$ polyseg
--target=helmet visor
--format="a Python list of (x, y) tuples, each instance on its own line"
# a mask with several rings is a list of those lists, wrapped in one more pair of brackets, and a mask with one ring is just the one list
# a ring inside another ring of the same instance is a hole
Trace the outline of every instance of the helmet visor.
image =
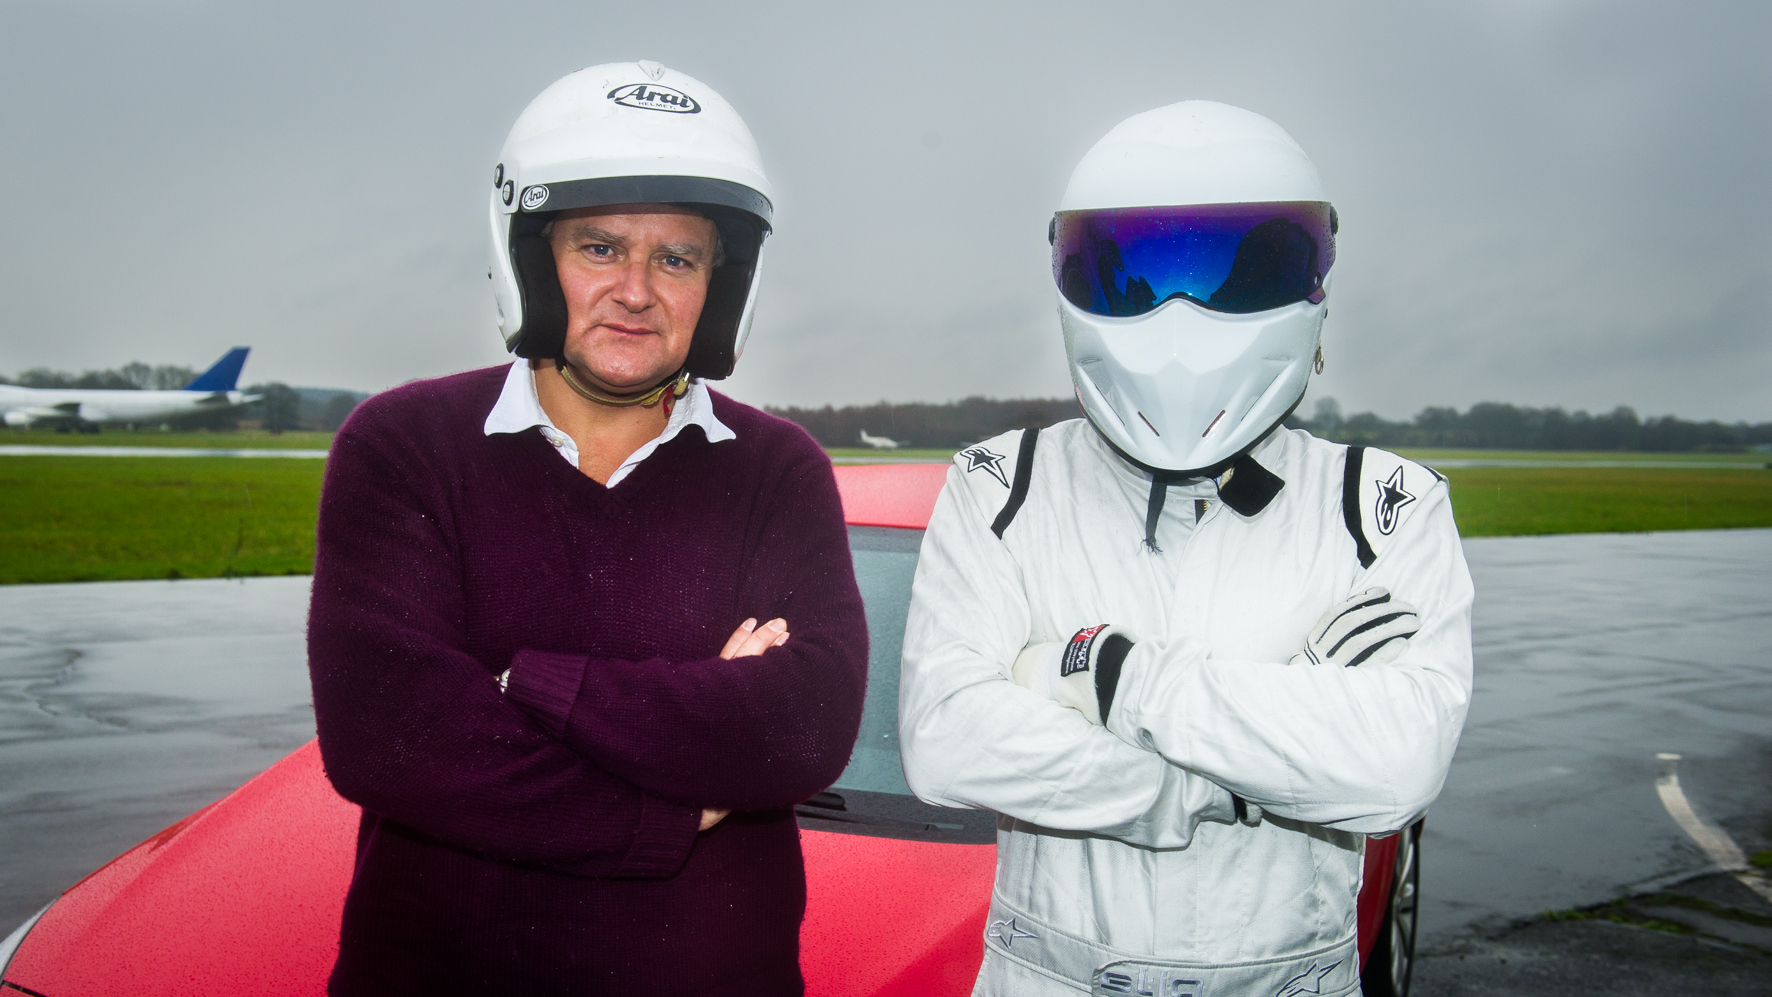
[(1320, 302), (1324, 296), (1323, 282), (1334, 260), (1336, 216), (1327, 202), (1262, 202), (1180, 206), (1162, 206), (1059, 212), (1053, 222), (1053, 273), (1063, 297), (1084, 311), (1103, 316), (1137, 316), (1173, 299), (1184, 298), (1215, 311), (1239, 314), (1263, 311), (1303, 301)]

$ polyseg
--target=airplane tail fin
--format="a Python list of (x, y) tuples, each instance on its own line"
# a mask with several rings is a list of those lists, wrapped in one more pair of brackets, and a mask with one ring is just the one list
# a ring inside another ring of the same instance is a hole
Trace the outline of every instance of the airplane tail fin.
[(183, 390), (192, 391), (224, 392), (235, 390), (250, 348), (240, 347), (231, 350), (207, 370), (184, 386)]

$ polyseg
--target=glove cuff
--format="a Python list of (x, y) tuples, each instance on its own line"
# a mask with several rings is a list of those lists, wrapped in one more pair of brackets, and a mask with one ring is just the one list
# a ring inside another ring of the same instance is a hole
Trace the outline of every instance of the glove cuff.
[(1104, 724), (1109, 714), (1125, 658), (1133, 646), (1133, 640), (1118, 628), (1107, 624), (1081, 629), (1065, 644), (1060, 663), (1060, 679), (1085, 671), (1092, 672), (1098, 718), (1096, 722)]
[(1121, 632), (1111, 629), (1097, 639), (1100, 645), (1095, 666), (1095, 684), (1099, 714), (1104, 725), (1107, 721), (1125, 660), (1133, 646), (1133, 641)]

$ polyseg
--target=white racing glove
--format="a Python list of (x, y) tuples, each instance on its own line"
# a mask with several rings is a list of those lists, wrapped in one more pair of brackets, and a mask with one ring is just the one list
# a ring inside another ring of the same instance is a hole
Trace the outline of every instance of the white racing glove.
[(1012, 667), (1012, 678), (1016, 684), (1046, 696), (1059, 704), (1080, 711), (1091, 723), (1102, 725), (1104, 716), (1110, 711), (1122, 664), (1135, 639), (1119, 628), (1104, 624), (1079, 630), (1067, 641), (1041, 643), (1028, 646), (1018, 655)]
[(1398, 657), (1404, 649), (1408, 638), (1418, 632), (1420, 624), (1415, 608), (1408, 603), (1392, 600), (1387, 588), (1375, 587), (1352, 597), (1329, 609), (1308, 632), (1305, 649), (1292, 657), (1289, 663), (1297, 665), (1327, 664), (1350, 667), (1366, 664), (1384, 664)]

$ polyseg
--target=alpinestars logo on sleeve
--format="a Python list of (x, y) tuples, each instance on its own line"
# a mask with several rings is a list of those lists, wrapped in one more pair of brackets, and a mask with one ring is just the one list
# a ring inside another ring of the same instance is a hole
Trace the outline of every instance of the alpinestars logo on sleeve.
[(1404, 469), (1399, 465), (1386, 481), (1376, 482), (1379, 495), (1374, 509), (1378, 528), (1381, 534), (1390, 535), (1396, 527), (1400, 511), (1404, 506), (1415, 501), (1416, 497), (1404, 489)]
[(960, 456), (967, 460), (967, 473), (983, 468), (1007, 488), (1009, 483), (1001, 466), (1006, 456), (997, 454), (981, 446), (974, 446), (961, 452)]

